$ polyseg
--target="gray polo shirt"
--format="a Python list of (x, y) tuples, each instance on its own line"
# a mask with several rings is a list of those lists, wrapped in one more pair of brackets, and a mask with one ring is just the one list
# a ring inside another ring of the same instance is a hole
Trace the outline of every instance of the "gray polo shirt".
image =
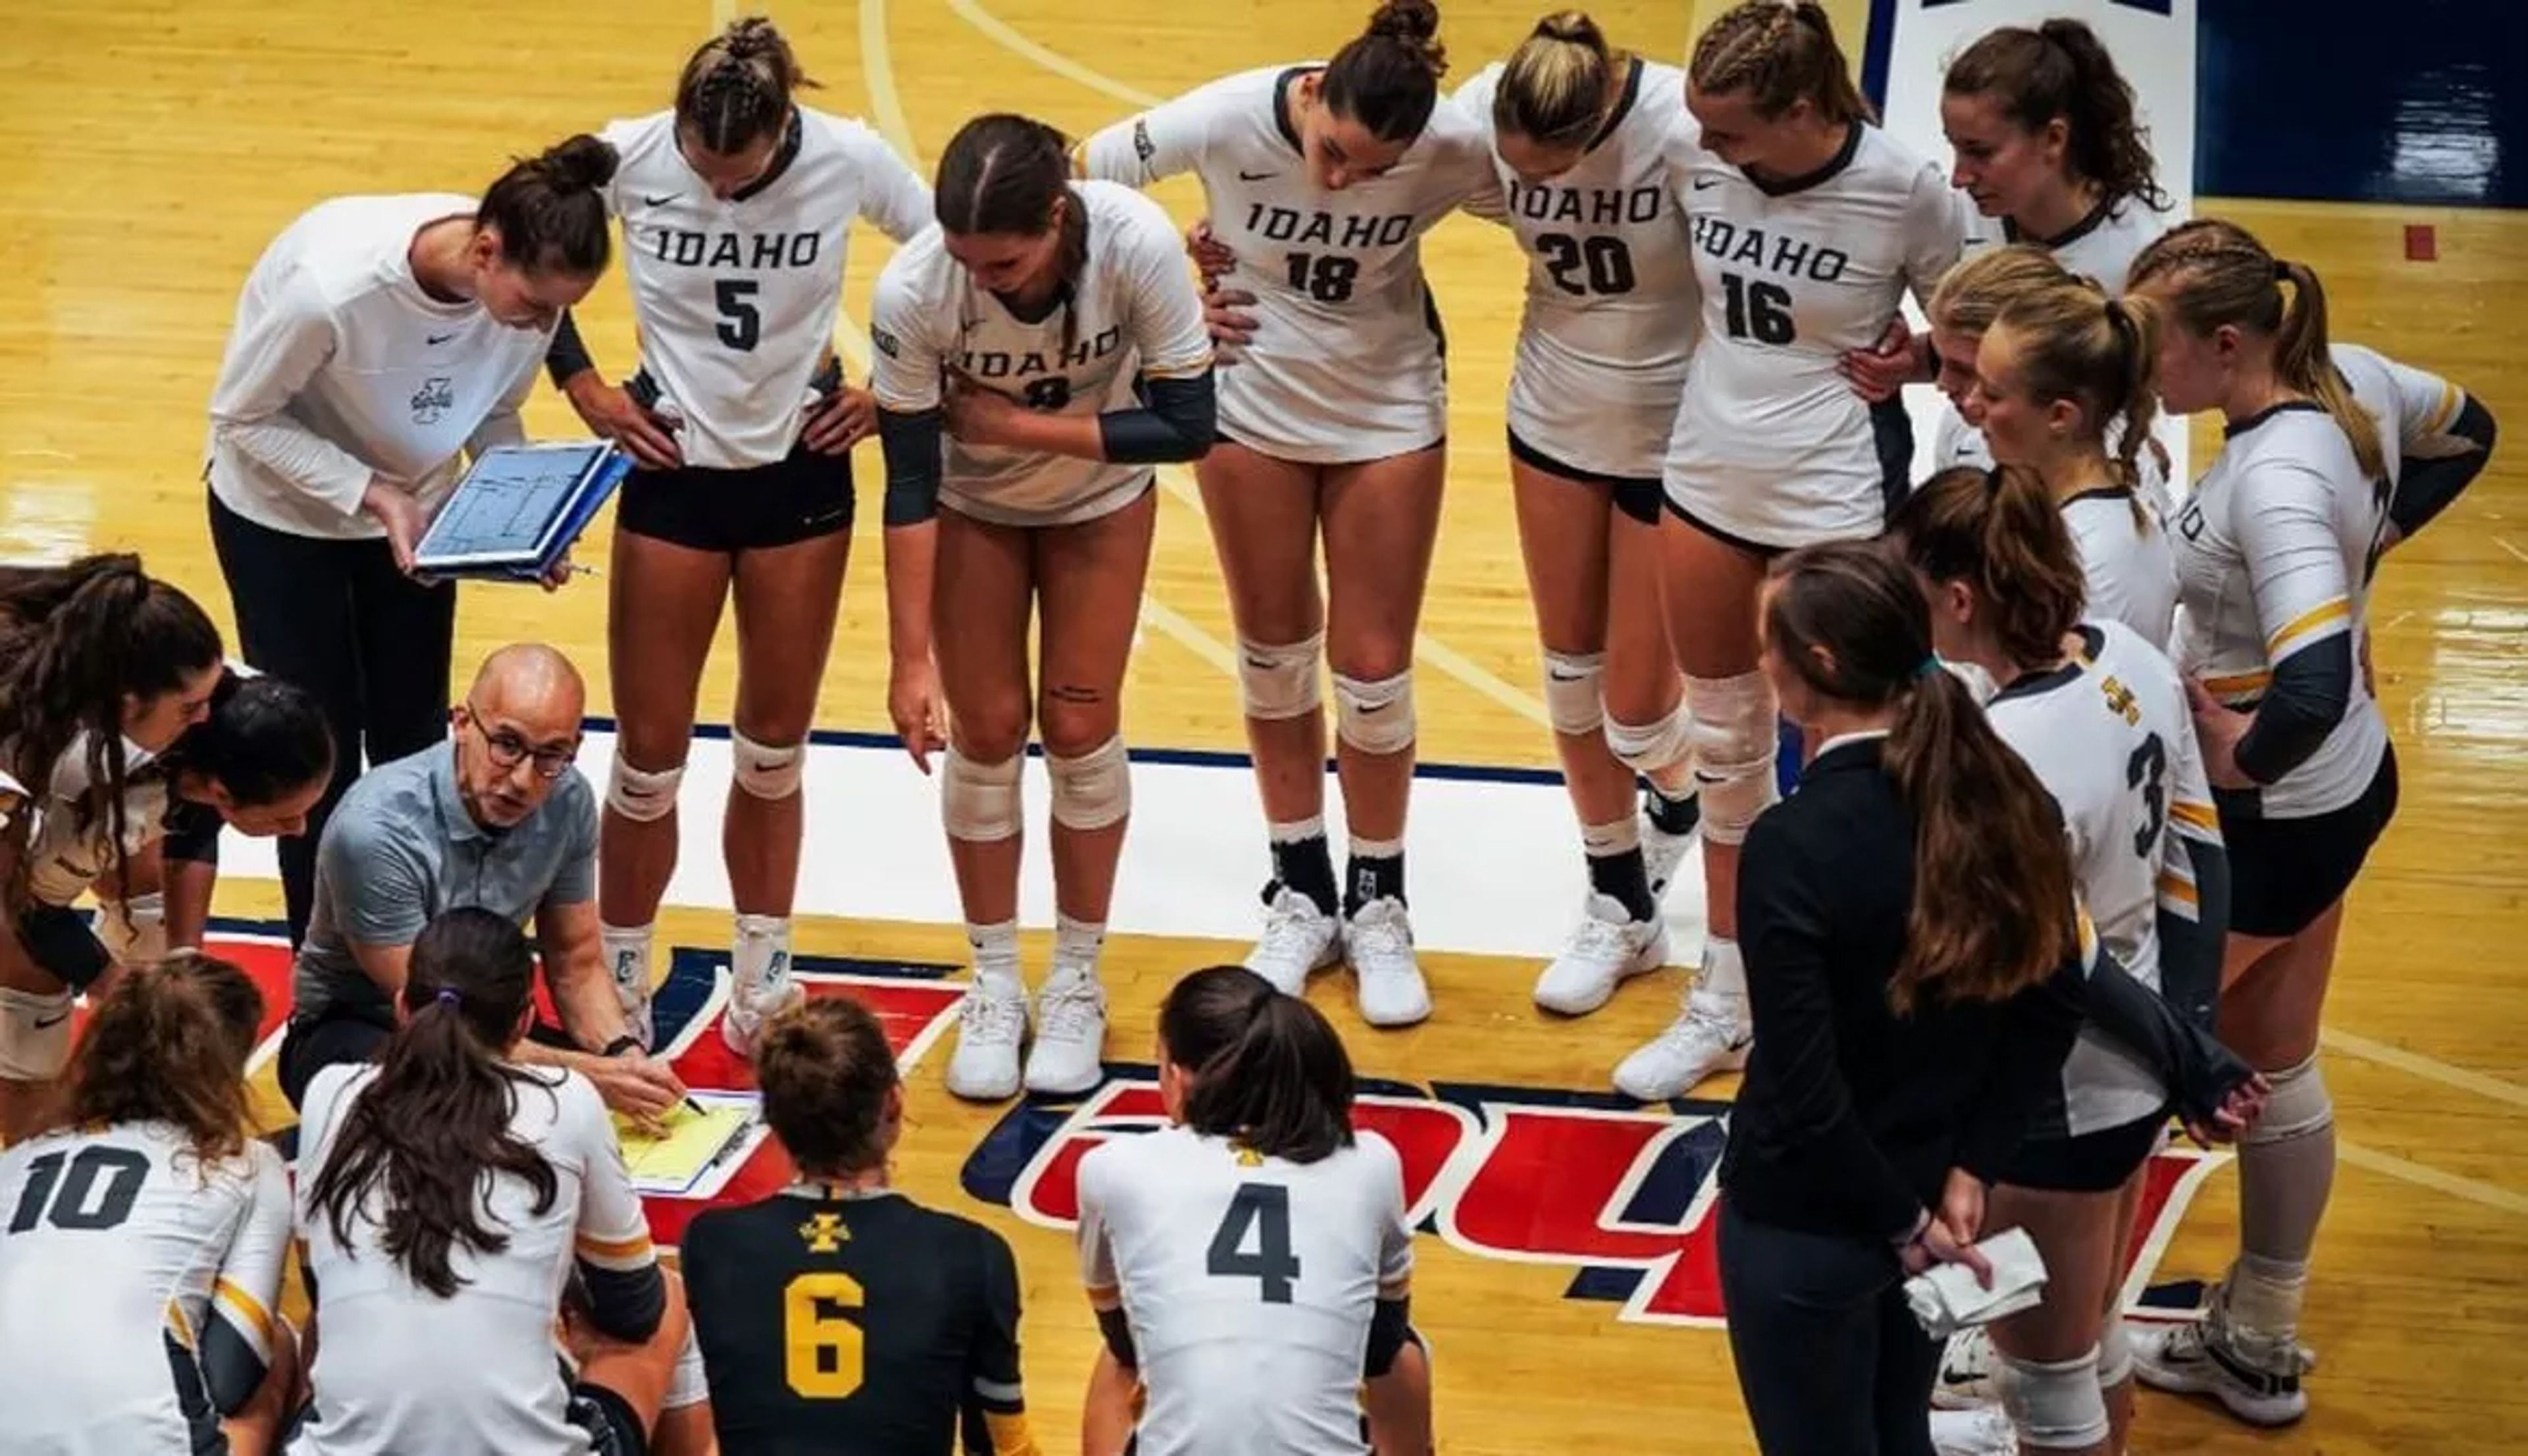
[(324, 829), (319, 851), (310, 924), (293, 968), (294, 1016), (303, 1019), (332, 1012), (393, 1019), (390, 1000), (354, 960), (349, 945), (410, 945), (433, 917), (454, 907), (484, 908), (523, 924), (542, 908), (588, 903), (596, 894), (595, 863), (599, 824), (595, 796), (576, 768), (566, 772), (533, 815), (507, 830), (484, 829), (465, 809), (455, 777), (453, 742), (447, 741), (369, 771), (344, 795)]

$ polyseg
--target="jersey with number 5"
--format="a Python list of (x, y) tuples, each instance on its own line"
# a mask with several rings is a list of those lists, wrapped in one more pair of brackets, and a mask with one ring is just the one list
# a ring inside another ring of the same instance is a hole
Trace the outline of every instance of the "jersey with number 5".
[(1333, 192), (1314, 184), (1290, 119), (1294, 87), (1313, 66), (1260, 69), (1217, 80), (1094, 134), (1078, 149), (1082, 175), (1140, 187), (1189, 171), (1201, 180), (1213, 234), (1238, 257), (1229, 285), (1255, 295), (1253, 338), (1217, 379), (1219, 427), (1225, 437), (1280, 458), (1322, 465), (1367, 460), (1429, 447), (1447, 433), (1444, 341), (1420, 262), (1419, 237), (1448, 213), (1493, 185), (1490, 151), (1457, 106), (1444, 98), (1395, 168)]
[(1108, 1141), (1080, 1161), (1078, 1181), (1083, 1276), (1091, 1292), (1120, 1291), (1148, 1397), (1136, 1430), (1137, 1456), (1356, 1456), (1363, 1451), (1358, 1397), (1374, 1307), (1381, 1297), (1402, 1298), (1412, 1267), (1399, 1162), (1393, 1147), (1373, 1133), (1309, 1165), (1263, 1157), (1225, 1138), (1175, 1127)]
[[(2057, 802), (2070, 838), (2078, 889), (2102, 943), (2133, 977), (2156, 989), (2160, 984), (2159, 912), (2164, 897), (2191, 898), (2191, 843), (2219, 843), (2217, 820), (2182, 681), (2168, 658), (2132, 629), (2112, 619), (2080, 624), (2081, 649), (2057, 670), (2028, 675), (2004, 687), (1986, 705), (1991, 726), (2025, 759)], [(2150, 1117), (2166, 1105), (2167, 1095), (2155, 1074), (2086, 1025), (2062, 1070), (2067, 1127), (2049, 1132), (2075, 1136)]]
[(1780, 547), (1875, 536), (1884, 525), (1883, 472), (1869, 407), (1837, 369), (1843, 354), (1878, 343), (1908, 290), (1923, 298), (1960, 254), (1968, 205), (1933, 165), (1873, 126), (1854, 124), (1842, 152), (1815, 174), (1781, 182), (1764, 182), (1709, 155), (1689, 168), (1686, 196), (1705, 323), (1665, 463), (1666, 494), (1693, 519), (1759, 546)]

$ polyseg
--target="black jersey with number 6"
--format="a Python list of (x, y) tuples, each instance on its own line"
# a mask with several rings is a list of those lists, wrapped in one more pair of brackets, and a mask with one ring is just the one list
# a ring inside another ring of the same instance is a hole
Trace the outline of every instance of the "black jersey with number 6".
[(682, 1267), (721, 1448), (732, 1456), (940, 1456), (960, 1448), (969, 1456), (1030, 1456), (1036, 1449), (1026, 1428), (1019, 1364), (1019, 1283), (1012, 1252), (1000, 1235), (969, 1220), (923, 1207), (897, 1193), (848, 1195), (817, 1185), (799, 1185), (754, 1204), (703, 1213), (690, 1224), (681, 1244)]

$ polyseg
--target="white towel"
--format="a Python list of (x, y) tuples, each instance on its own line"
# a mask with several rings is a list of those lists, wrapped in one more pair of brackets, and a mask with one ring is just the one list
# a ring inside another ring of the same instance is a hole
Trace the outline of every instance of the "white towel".
[(1985, 1325), (2041, 1303), (2048, 1274), (2031, 1237), (2022, 1228), (2013, 1228), (1983, 1240), (1975, 1246), (1992, 1267), (1993, 1280), (1989, 1290), (1978, 1283), (1975, 1273), (1963, 1264), (1945, 1263), (1906, 1281), (1904, 1293), (1916, 1318), (1933, 1340), (1944, 1340), (1959, 1329)]

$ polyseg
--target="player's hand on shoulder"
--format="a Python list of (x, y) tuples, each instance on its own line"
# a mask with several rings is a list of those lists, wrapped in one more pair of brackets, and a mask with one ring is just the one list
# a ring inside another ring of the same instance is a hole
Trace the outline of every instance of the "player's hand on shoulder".
[(563, 390), (575, 412), (593, 433), (621, 444), (643, 468), (671, 469), (681, 466), (681, 453), (672, 436), (677, 424), (639, 404), (624, 388), (608, 383), (593, 368), (575, 376)]
[(1206, 288), (1215, 286), (1219, 278), (1235, 271), (1236, 253), (1219, 240), (1206, 218), (1199, 219), (1189, 227), (1185, 234), (1186, 249), (1196, 266)]
[(843, 455), (876, 431), (876, 408), (873, 395), (869, 390), (843, 386), (823, 395), (808, 412), (802, 438), (809, 450), (831, 456)]

